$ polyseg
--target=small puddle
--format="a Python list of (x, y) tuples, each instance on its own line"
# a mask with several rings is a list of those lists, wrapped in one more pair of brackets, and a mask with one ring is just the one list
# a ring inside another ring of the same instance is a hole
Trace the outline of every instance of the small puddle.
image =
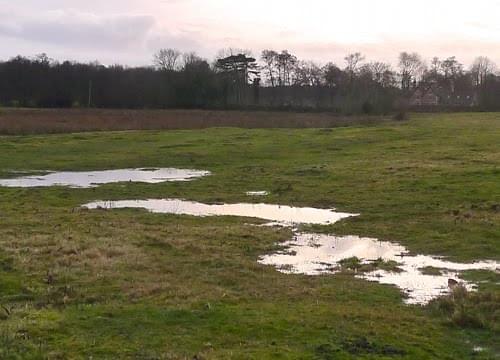
[(190, 169), (162, 168), (155, 168), (153, 169), (126, 169), (82, 172), (50, 172), (46, 174), (25, 176), (9, 179), (0, 179), (0, 186), (9, 187), (37, 187), (66, 186), (76, 188), (89, 188), (104, 184), (122, 182), (133, 182), (154, 183), (169, 182), (186, 181), (205, 176), (210, 175), (210, 172)]
[(355, 216), (354, 214), (335, 212), (334, 209), (322, 209), (303, 207), (305, 208), (287, 206), (263, 204), (250, 204), (246, 203), (234, 204), (220, 204), (212, 205), (195, 202), (176, 199), (151, 199), (149, 200), (98, 201), (83, 205), (84, 208), (93, 209), (141, 208), (155, 213), (178, 214), (197, 216), (233, 216), (257, 218), (271, 221), (286, 226), (290, 226), (303, 223), (325, 225), (332, 224), (340, 220), (348, 217)]
[[(460, 272), (468, 270), (484, 270), (497, 271), (500, 267), (500, 263), (487, 261), (468, 264), (457, 263), (448, 261), (441, 258), (422, 255), (410, 255), (407, 249), (400, 245), (369, 238), (362, 238), (355, 236), (346, 236), (342, 237), (317, 234), (304, 234), (300, 233), (295, 235), (292, 241), (284, 243), (285, 250), (274, 254), (264, 256), (259, 259), (259, 263), (274, 266), (281, 272), (289, 274), (303, 274), (310, 275), (333, 274), (341, 271), (341, 264), (343, 260), (354, 258), (361, 260), (361, 264), (369, 264), (380, 259), (387, 261), (397, 262), (397, 269), (389, 270), (375, 269), (365, 272), (357, 272), (356, 277), (385, 284), (394, 285), (402, 289), (406, 296), (405, 302), (409, 304), (425, 304), (434, 298), (449, 293), (448, 279), (458, 279)], [(427, 275), (422, 272), (422, 268), (431, 267), (443, 269), (439, 275)], [(473, 290), (475, 286), (471, 283), (463, 282), (469, 290)]]
[(247, 194), (245, 195), (250, 196), (268, 196), (269, 194), (269, 192), (267, 191), (249, 191), (245, 193)]

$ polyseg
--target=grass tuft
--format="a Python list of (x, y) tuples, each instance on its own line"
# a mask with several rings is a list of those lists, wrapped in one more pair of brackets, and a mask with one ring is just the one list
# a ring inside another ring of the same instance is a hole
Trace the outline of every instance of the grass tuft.
[(485, 329), (495, 332), (500, 331), (500, 294), (491, 292), (476, 293), (470, 292), (462, 285), (454, 287), (450, 295), (433, 300), (429, 305), (430, 309), (446, 317), (450, 323), (462, 328)]

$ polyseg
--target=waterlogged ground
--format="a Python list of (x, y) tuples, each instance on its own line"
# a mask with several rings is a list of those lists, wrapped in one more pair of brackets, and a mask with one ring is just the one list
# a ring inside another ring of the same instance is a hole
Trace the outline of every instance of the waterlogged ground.
[[(261, 257), (259, 263), (274, 266), (280, 271), (289, 274), (302, 274), (311, 275), (334, 274), (346, 269), (354, 270), (358, 278), (397, 286), (404, 291), (406, 303), (423, 305), (440, 296), (446, 295), (450, 292), (449, 279), (460, 282), (470, 291), (476, 290), (477, 285), (466, 281), (459, 281), (461, 272), (468, 270), (486, 270), (497, 273), (500, 269), (500, 262), (489, 261), (477, 262), (466, 264), (452, 262), (426, 255), (410, 255), (408, 250), (400, 245), (375, 239), (347, 236), (341, 237), (329, 235), (299, 233), (292, 240), (284, 244), (286, 249), (277, 253)], [(439, 269), (436, 274), (429, 274), (424, 271), (429, 268)]]
[[(496, 273), (500, 271), (500, 263), (492, 261), (466, 264), (449, 262), (435, 257), (422, 255), (410, 255), (408, 250), (398, 244), (354, 236), (340, 237), (315, 234), (295, 234), (293, 240), (283, 244), (287, 250), (264, 256), (258, 261), (262, 264), (274, 266), (282, 272), (309, 275), (334, 274), (342, 270), (342, 263), (350, 259), (359, 260), (359, 265), (352, 270), (357, 270), (364, 264), (372, 264), (377, 261), (394, 262), (393, 268), (384, 270), (374, 267), (357, 276), (363, 279), (397, 286), (404, 291), (406, 303), (424, 305), (437, 297), (449, 294), (451, 290), (449, 283), (450, 279), (459, 282), (470, 291), (476, 290), (477, 285), (466, 281), (459, 281), (460, 272), (468, 270), (488, 270)], [(265, 204), (221, 204), (211, 205), (177, 199), (150, 199), (142, 200), (98, 201), (83, 205), (87, 209), (144, 209), (154, 213), (200, 216), (235, 216), (261, 219), (271, 221), (268, 225), (287, 226), (296, 226), (302, 224), (328, 225), (356, 215), (337, 212), (332, 209), (305, 208)], [(438, 269), (438, 274), (425, 274), (427, 268)]]
[[(447, 263), (469, 264), (477, 260), (500, 262), (499, 167), (500, 118), (499, 114), (417, 115), (410, 122), (335, 129), (279, 130), (215, 129), (194, 131), (98, 133), (0, 138), (0, 179), (13, 178), (12, 172), (45, 169), (63, 172), (150, 168), (206, 169), (213, 174), (186, 182), (121, 182), (86, 188), (52, 187), (18, 188), (0, 187), (0, 359), (72, 358), (187, 359), (281, 358), (314, 359), (494, 359), (498, 354), (499, 275), (487, 270), (458, 272), (460, 280), (478, 284), (478, 292), (424, 307), (404, 304), (404, 295), (396, 286), (359, 279), (372, 271), (395, 269), (393, 262), (377, 262), (378, 270), (350, 259), (339, 273), (314, 276), (276, 271), (275, 267), (257, 263), (263, 256), (279, 253), (293, 237), (293, 229), (263, 226), (268, 220), (223, 216), (198, 217), (124, 209), (114, 211), (84, 210), (80, 206), (101, 199), (116, 201), (131, 199), (183, 199), (204, 204), (268, 203), (304, 208), (332, 209), (349, 214), (361, 214), (329, 225), (301, 225), (298, 234), (334, 234), (339, 238), (354, 235), (400, 246), (409, 253), (443, 257)], [(422, 273), (440, 277), (442, 264), (421, 269)], [(270, 192), (265, 198), (247, 196), (246, 192), (261, 190)]]

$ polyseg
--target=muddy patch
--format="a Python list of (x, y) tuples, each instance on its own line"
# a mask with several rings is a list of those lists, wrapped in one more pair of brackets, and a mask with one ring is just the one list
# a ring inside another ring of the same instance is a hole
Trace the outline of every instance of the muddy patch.
[(205, 176), (210, 175), (210, 172), (206, 171), (187, 169), (165, 168), (144, 168), (142, 169), (126, 169), (82, 172), (47, 172), (41, 175), (31, 175), (8, 179), (0, 179), (0, 186), (9, 187), (40, 187), (65, 186), (75, 188), (89, 188), (98, 186), (104, 184), (122, 182), (129, 182), (156, 183), (182, 181), (188, 181)]
[[(286, 250), (273, 254), (264, 256), (259, 259), (259, 263), (276, 267), (278, 271), (290, 274), (303, 274), (310, 275), (333, 274), (341, 271), (347, 262), (353, 264), (356, 277), (385, 284), (395, 285), (405, 293), (405, 302), (409, 304), (425, 304), (436, 297), (448, 294), (450, 290), (449, 283), (451, 278), (458, 280), (462, 271), (473, 270), (480, 270), (499, 271), (500, 263), (487, 261), (468, 264), (451, 262), (441, 258), (422, 255), (411, 255), (406, 248), (400, 245), (375, 239), (352, 236), (341, 237), (328, 235), (299, 233), (295, 235), (294, 239), (284, 244)], [(430, 274), (424, 270), (430, 268), (440, 269), (440, 273)], [(476, 288), (472, 283), (464, 281), (463, 284), (470, 290)], [(396, 264), (388, 268), (387, 264)]]
[(212, 205), (195, 202), (176, 199), (152, 199), (148, 200), (99, 201), (83, 205), (84, 208), (91, 209), (109, 209), (132, 208), (146, 209), (151, 212), (156, 213), (176, 214), (198, 216), (232, 216), (256, 218), (267, 220), (285, 226), (292, 226), (295, 224), (312, 224), (325, 225), (332, 224), (342, 219), (356, 215), (353, 214), (337, 212), (333, 209), (322, 209), (303, 207), (295, 207), (278, 205), (241, 203), (237, 204), (218, 204)]

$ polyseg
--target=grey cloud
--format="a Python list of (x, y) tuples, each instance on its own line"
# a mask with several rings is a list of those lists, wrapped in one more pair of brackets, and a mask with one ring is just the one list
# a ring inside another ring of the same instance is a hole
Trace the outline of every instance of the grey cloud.
[[(141, 15), (99, 15), (72, 10), (45, 11), (36, 17), (17, 14), (7, 14), (0, 9), (0, 16), (4, 21), (0, 22), (0, 38), (2, 42), (12, 44), (7, 48), (0, 49), (0, 57), (8, 58), (20, 52), (24, 55), (32, 55), (38, 52), (45, 52), (59, 60), (72, 59), (83, 60), (98, 59), (106, 63), (120, 63), (140, 65), (148, 65), (151, 61), (152, 54), (160, 48), (171, 47), (184, 51), (196, 51), (205, 57), (211, 54), (204, 44), (202, 32), (180, 29), (174, 34), (165, 29), (161, 28), (153, 16)], [(27, 53), (25, 49), (34, 49)], [(15, 53), (11, 53), (13, 48)]]
[(152, 16), (121, 15), (113, 16), (99, 16), (91, 14), (71, 11), (56, 11), (42, 14), (36, 17), (11, 17), (0, 25), (0, 36), (13, 37), (27, 41), (36, 42), (81, 48), (91, 48), (120, 49), (136, 46), (145, 41), (157, 22)]

